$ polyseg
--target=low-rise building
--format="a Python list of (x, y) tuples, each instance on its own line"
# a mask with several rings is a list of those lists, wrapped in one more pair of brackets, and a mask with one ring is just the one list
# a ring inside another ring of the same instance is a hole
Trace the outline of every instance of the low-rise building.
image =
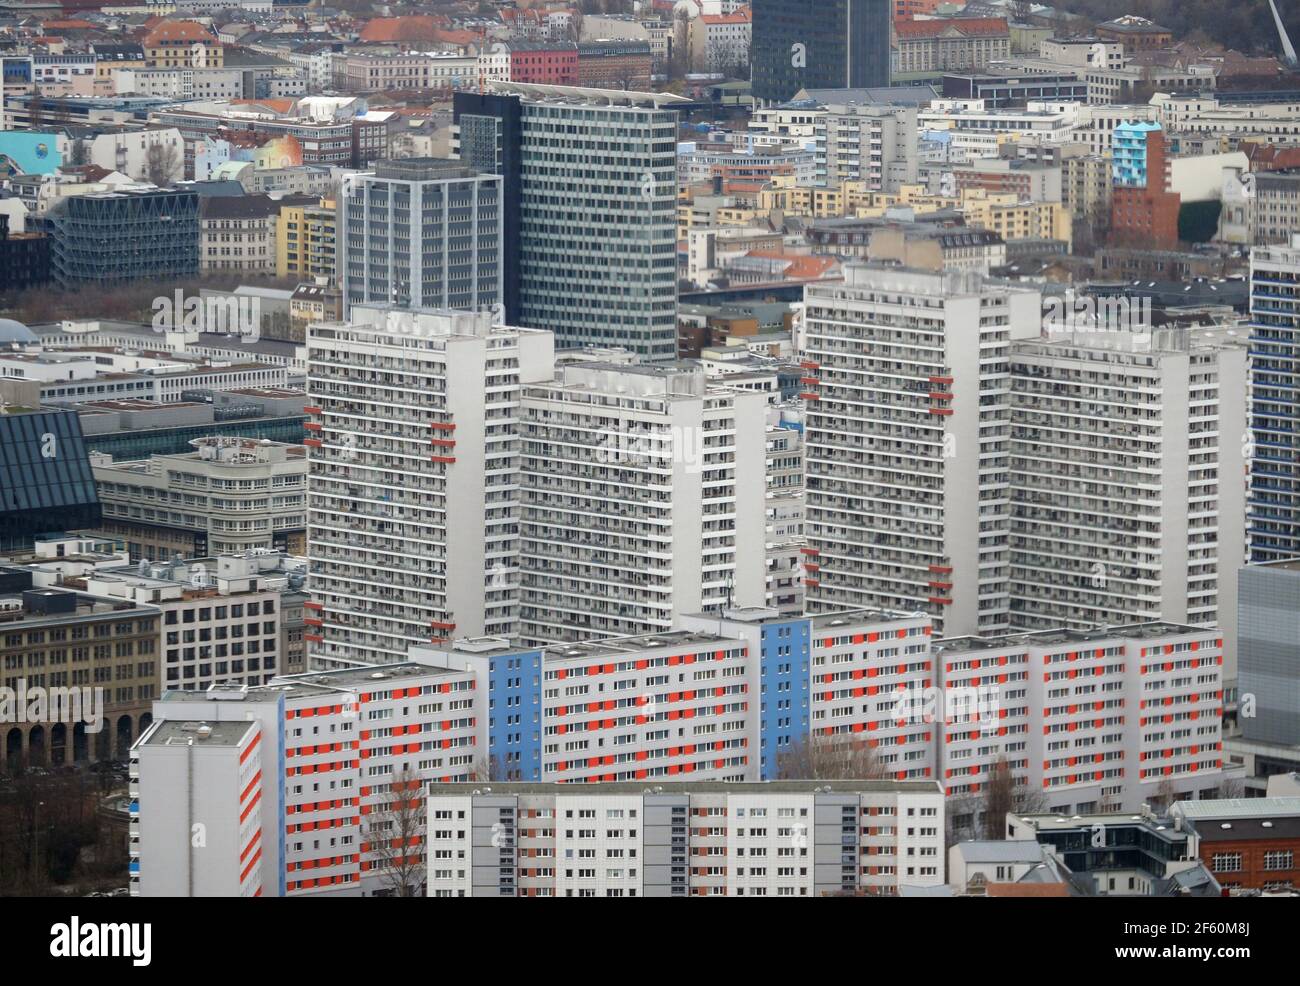
[(92, 467), (103, 506), (102, 530), (127, 541), (132, 559), (167, 560), (178, 554), (185, 558), (242, 553), (255, 548), (276, 549), (299, 555), (305, 552), (307, 462), (303, 446), (236, 438), (204, 438), (191, 441), (194, 451), (177, 455), (157, 455), (142, 461), (113, 462), (109, 456), (92, 456)]
[(934, 782), (846, 780), (829, 787), (813, 780), (747, 784), (611, 784), (576, 792), (569, 784), (495, 784), (490, 788), (440, 784), (429, 791), (427, 894), (434, 897), (619, 897), (896, 895), (906, 886), (934, 887), (943, 884), (944, 804)]

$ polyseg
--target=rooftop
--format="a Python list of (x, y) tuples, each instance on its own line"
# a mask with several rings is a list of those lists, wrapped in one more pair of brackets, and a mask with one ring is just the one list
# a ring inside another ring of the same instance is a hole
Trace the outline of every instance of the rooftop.
[(744, 795), (819, 793), (849, 795), (864, 793), (887, 793), (940, 794), (941, 788), (936, 780), (903, 781), (838, 779), (834, 781), (802, 780), (788, 780), (757, 782), (674, 782), (649, 784), (645, 782), (608, 782), (595, 786), (537, 782), (441, 783), (430, 786), (430, 793), (439, 796), (464, 796), (468, 794), (488, 794), (496, 796), (565, 795), (580, 797), (621, 794), (650, 794), (668, 796), (688, 796), (708, 793)]

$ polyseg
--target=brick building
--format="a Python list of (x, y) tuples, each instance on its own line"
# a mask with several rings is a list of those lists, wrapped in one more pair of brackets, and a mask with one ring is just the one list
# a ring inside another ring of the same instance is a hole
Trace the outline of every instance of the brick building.
[(568, 42), (514, 39), (509, 42), (509, 80), (515, 82), (557, 85), (577, 85), (579, 81), (579, 50), (576, 44)]
[(585, 42), (578, 44), (578, 83), (585, 87), (646, 91), (650, 88), (652, 65), (652, 52), (649, 42), (625, 39)]
[(1170, 167), (1164, 131), (1158, 123), (1130, 122), (1115, 127), (1112, 150), (1112, 171), (1113, 189), (1111, 219), (1112, 241), (1116, 243), (1138, 245), (1148, 249), (1167, 250), (1174, 248), (1179, 241), (1178, 220), (1181, 198), (1178, 193), (1169, 191)]
[(1269, 797), (1246, 799), (1224, 799), (1177, 802), (1170, 813), (1183, 827), (1197, 834), (1198, 856), (1225, 889), (1280, 890), (1300, 887), (1300, 797)]

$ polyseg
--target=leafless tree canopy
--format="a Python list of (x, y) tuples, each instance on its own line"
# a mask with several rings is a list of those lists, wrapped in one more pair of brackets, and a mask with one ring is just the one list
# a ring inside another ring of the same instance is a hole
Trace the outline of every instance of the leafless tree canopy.
[(169, 144), (155, 143), (147, 147), (145, 163), (146, 181), (164, 188), (172, 183), (172, 178), (179, 164), (179, 156), (175, 147)]
[(363, 852), (373, 853), (374, 863), (391, 897), (423, 897), (426, 875), (425, 840), (427, 811), (424, 782), (412, 771), (404, 770), (395, 773), (387, 792), (388, 800), (379, 810), (371, 811), (364, 829)]
[(788, 750), (778, 755), (777, 772), (780, 779), (802, 779), (817, 780), (840, 779), (878, 779), (885, 776), (885, 768), (866, 741), (838, 740), (822, 736), (815, 736), (791, 745)]
[(1045, 812), (1048, 806), (1042, 792), (1031, 788), (1013, 774), (1011, 767), (1005, 757), (1000, 757), (991, 768), (980, 806), (983, 822), (983, 838), (999, 840), (1005, 838), (1006, 814), (1011, 813), (1021, 814)]

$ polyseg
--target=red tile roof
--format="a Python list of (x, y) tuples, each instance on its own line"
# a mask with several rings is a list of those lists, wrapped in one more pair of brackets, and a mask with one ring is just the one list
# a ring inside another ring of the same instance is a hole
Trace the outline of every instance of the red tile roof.
[(895, 23), (896, 35), (899, 41), (920, 40), (942, 36), (951, 28), (961, 35), (968, 37), (977, 37), (1010, 35), (1006, 18), (953, 18), (951, 19), (917, 20), (903, 20)]
[(445, 18), (423, 15), (413, 15), (388, 18), (377, 18), (368, 22), (360, 33), (359, 40), (363, 42), (391, 43), (396, 42), (427, 41), (435, 40), (440, 27), (446, 23)]
[(165, 42), (187, 41), (217, 44), (216, 39), (204, 26), (196, 22), (183, 20), (174, 20), (159, 22), (142, 40), (144, 47), (153, 47)]

